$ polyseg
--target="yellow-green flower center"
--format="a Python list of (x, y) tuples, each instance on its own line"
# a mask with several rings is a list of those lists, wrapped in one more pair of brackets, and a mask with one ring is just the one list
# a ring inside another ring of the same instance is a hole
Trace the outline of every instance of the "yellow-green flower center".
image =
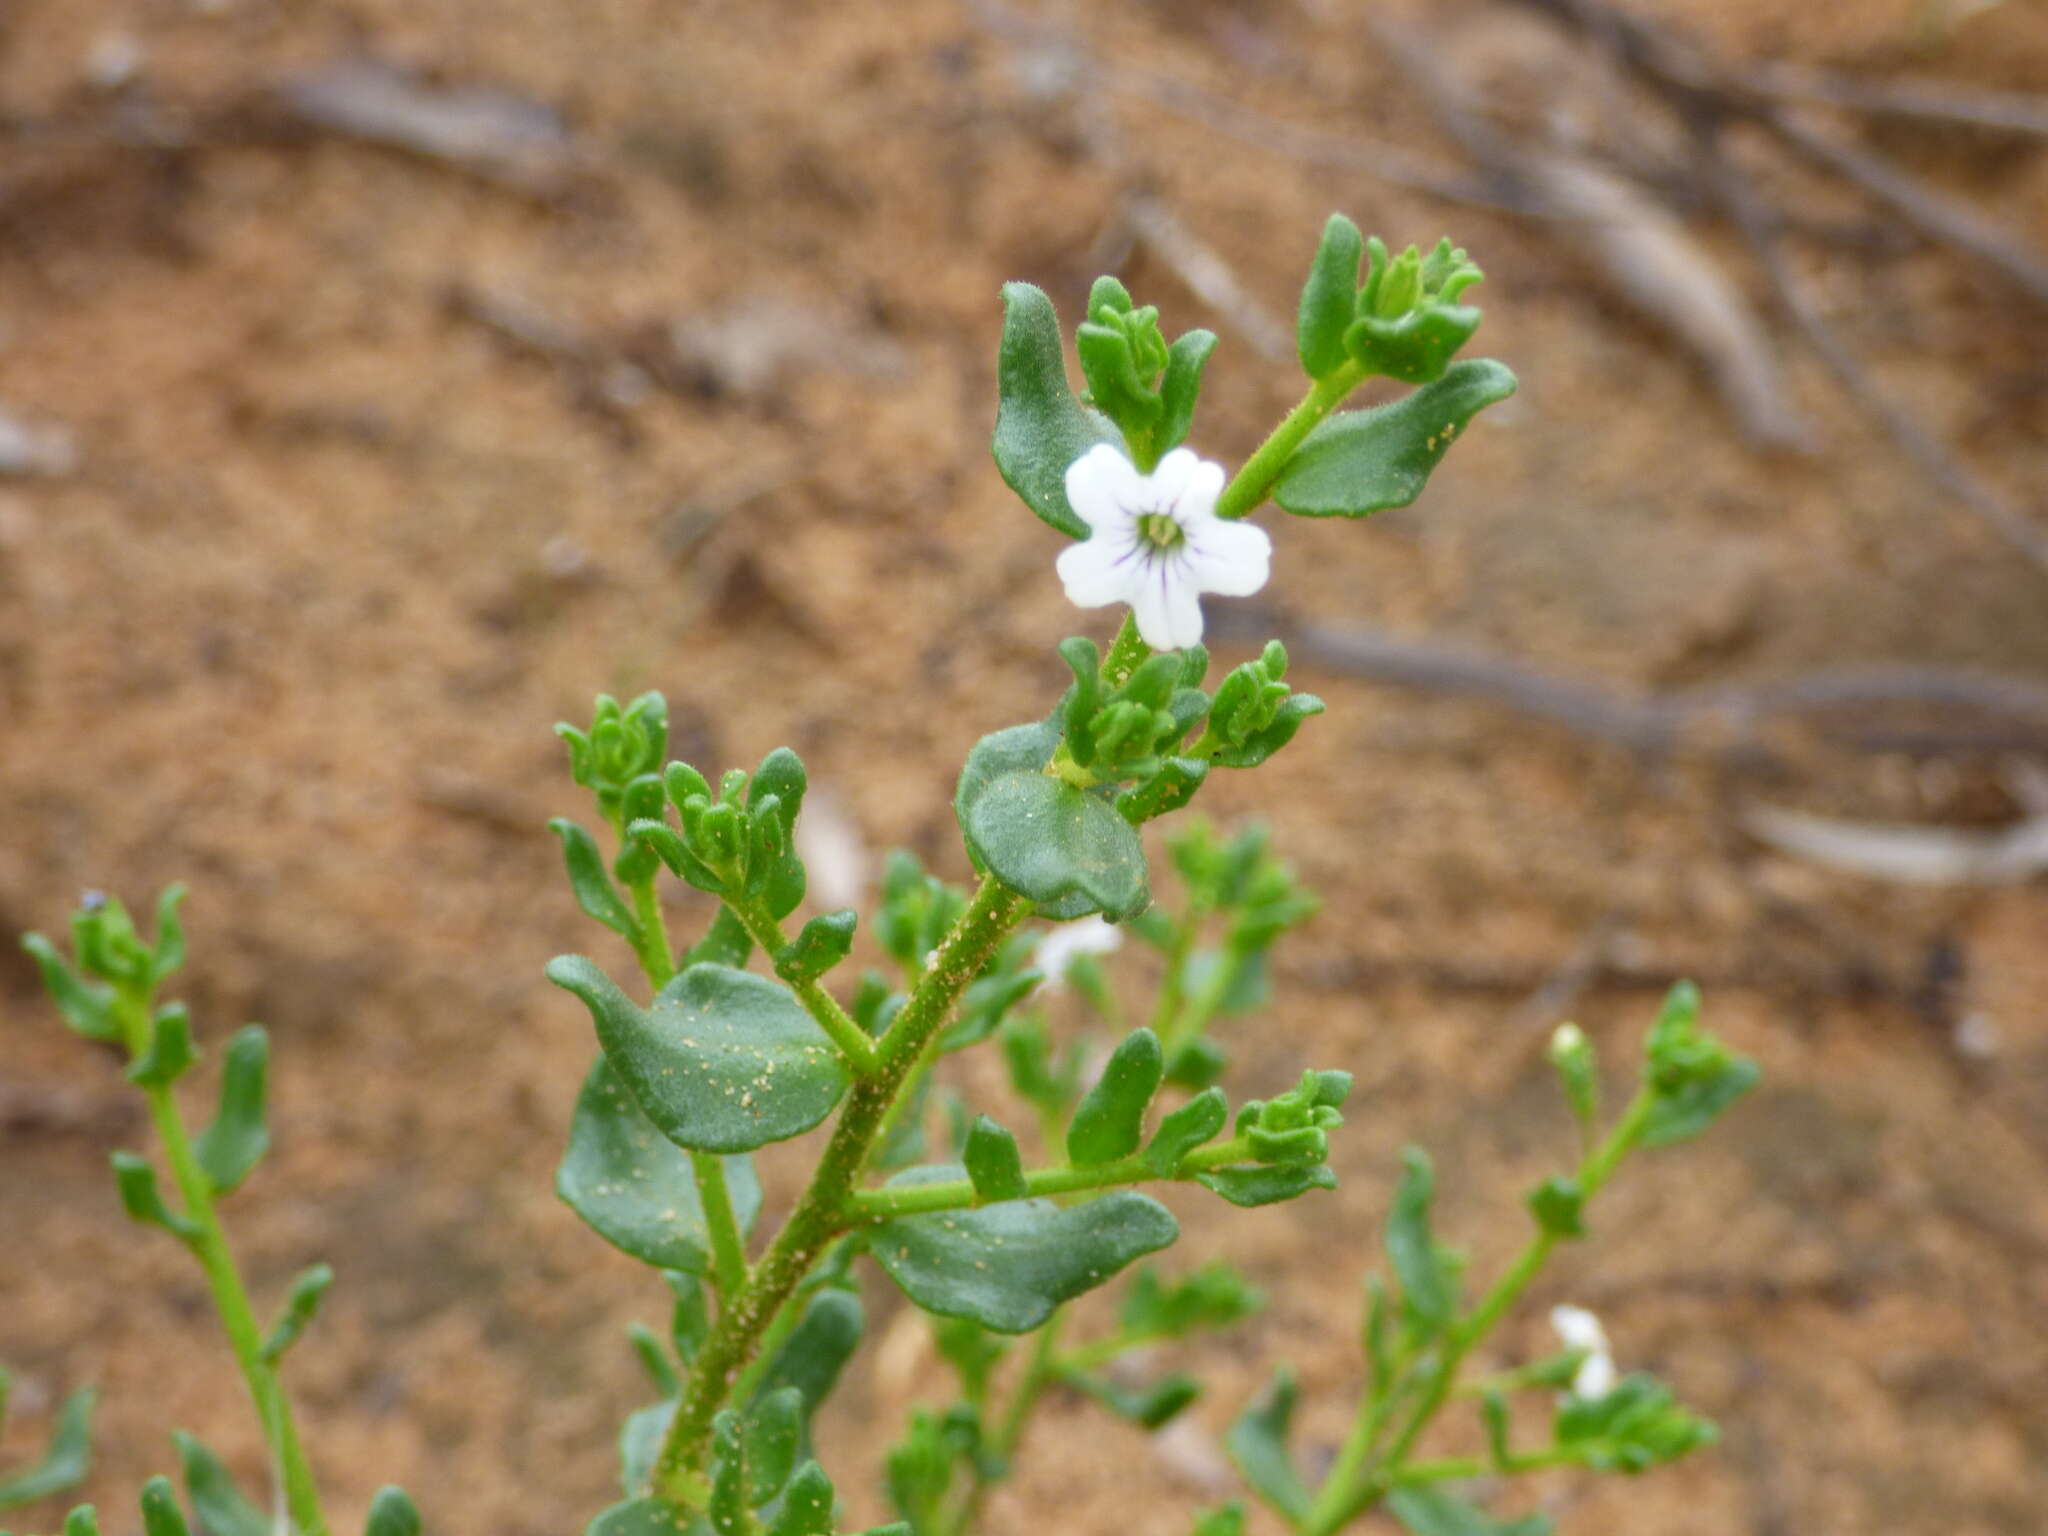
[(1166, 513), (1149, 513), (1138, 516), (1137, 527), (1141, 540), (1163, 551), (1170, 551), (1177, 548), (1184, 542), (1185, 534), (1179, 523)]

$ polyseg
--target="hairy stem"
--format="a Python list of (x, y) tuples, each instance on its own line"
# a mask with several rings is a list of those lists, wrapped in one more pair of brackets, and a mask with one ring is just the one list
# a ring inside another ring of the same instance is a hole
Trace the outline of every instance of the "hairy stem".
[[(1170, 1174), (1161, 1175), (1139, 1153), (1101, 1165), (1079, 1167), (1068, 1165), (1029, 1170), (1023, 1175), (1027, 1196), (1048, 1196), (1078, 1193), (1138, 1183), (1191, 1177), (1197, 1173), (1254, 1159), (1249, 1142), (1238, 1136), (1228, 1141), (1197, 1149), (1187, 1154)], [(969, 1180), (959, 1180), (851, 1192), (845, 1209), (852, 1220), (876, 1222), (897, 1217), (969, 1208), (983, 1203)]]
[(741, 1372), (758, 1353), (761, 1341), (830, 1243), (847, 1229), (854, 1188), (889, 1109), (902, 1090), (925, 1045), (947, 1021), (961, 992), (987, 966), (1005, 936), (1030, 913), (1031, 903), (989, 876), (984, 878), (971, 904), (939, 947), (930, 966), (879, 1045), (875, 1071), (854, 1081), (809, 1187), (743, 1287), (722, 1310), (679, 1401), (655, 1469), (653, 1485), (662, 1501), (687, 1510), (702, 1485), (708, 1462), (713, 1418), (729, 1399)]
[(1363, 367), (1349, 360), (1327, 378), (1316, 383), (1239, 470), (1218, 499), (1216, 514), (1224, 518), (1241, 518), (1255, 510), (1268, 498), (1271, 488), (1302, 441), (1366, 377)]

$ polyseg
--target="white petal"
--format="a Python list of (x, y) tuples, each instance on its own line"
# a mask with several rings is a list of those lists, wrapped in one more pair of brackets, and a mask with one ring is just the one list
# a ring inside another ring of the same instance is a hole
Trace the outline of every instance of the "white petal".
[(1172, 512), (1182, 502), (1190, 482), (1201, 462), (1193, 452), (1185, 448), (1177, 448), (1163, 456), (1147, 479), (1151, 494), (1147, 504), (1149, 509)]
[(1077, 514), (1093, 529), (1119, 528), (1130, 524), (1145, 497), (1145, 483), (1125, 455), (1107, 443), (1095, 446), (1068, 466), (1064, 479), (1067, 498)]
[(1197, 590), (1177, 559), (1160, 559), (1152, 562), (1130, 600), (1141, 637), (1155, 650), (1178, 650), (1199, 642), (1204, 629)]
[(1033, 957), (1033, 966), (1045, 973), (1044, 987), (1051, 992), (1063, 985), (1067, 971), (1074, 961), (1084, 955), (1107, 954), (1119, 948), (1123, 941), (1122, 931), (1106, 922), (1099, 915), (1061, 926), (1051, 931), (1037, 944)]
[(1552, 1308), (1549, 1321), (1567, 1349), (1583, 1349), (1600, 1353), (1607, 1353), (1610, 1347), (1602, 1326), (1597, 1316), (1589, 1310), (1575, 1306), (1562, 1305)]
[(1606, 1354), (1597, 1352), (1588, 1356), (1582, 1363), (1575, 1374), (1571, 1388), (1572, 1395), (1582, 1400), (1591, 1401), (1606, 1397), (1617, 1386), (1617, 1373), (1612, 1359)]
[(1263, 588), (1270, 574), (1271, 540), (1264, 530), (1252, 524), (1210, 517), (1187, 531), (1181, 557), (1198, 590), (1230, 596), (1247, 596)]
[(1226, 482), (1224, 467), (1212, 461), (1198, 460), (1196, 467), (1189, 476), (1178, 498), (1178, 516), (1185, 527), (1191, 520), (1212, 516)]
[(1056, 569), (1069, 600), (1084, 609), (1127, 600), (1144, 569), (1133, 538), (1102, 530), (1085, 542), (1070, 545), (1056, 558)]

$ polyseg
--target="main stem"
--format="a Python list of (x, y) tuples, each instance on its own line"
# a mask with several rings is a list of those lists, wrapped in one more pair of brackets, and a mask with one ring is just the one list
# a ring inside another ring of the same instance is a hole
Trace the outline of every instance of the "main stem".
[[(290, 1517), (302, 1536), (328, 1536), (311, 1466), (302, 1447), (276, 1367), (263, 1357), (263, 1332), (240, 1276), (215, 1205), (214, 1191), (189, 1139), (169, 1084), (145, 1088), (153, 1121), (189, 1220), (196, 1230), (185, 1240), (205, 1272), (215, 1305), (266, 1438), (276, 1458)], [(130, 1055), (138, 1058), (148, 1049), (150, 996), (124, 989), (115, 1003)]]
[[(1476, 1308), (1449, 1333), (1440, 1360), (1432, 1365), (1428, 1389), (1384, 1455), (1373, 1456), (1379, 1423), (1366, 1432), (1362, 1422), (1347, 1440), (1307, 1516), (1297, 1528), (1301, 1536), (1330, 1536), (1376, 1502), (1397, 1482), (1404, 1459), (1454, 1390), (1458, 1368), (1472, 1349), (1489, 1334), (1541, 1270), (1559, 1240), (1548, 1231), (1537, 1232)], [(1654, 1100), (1647, 1086), (1639, 1092), (1605, 1140), (1584, 1160), (1576, 1176), (1584, 1201), (1590, 1202), (1639, 1139)], [(1377, 1469), (1368, 1472), (1368, 1464), (1377, 1461)]]
[(1243, 518), (1262, 504), (1301, 442), (1367, 375), (1358, 363), (1347, 361), (1336, 372), (1317, 382), (1245, 463), (1220, 495), (1215, 513), (1222, 518)]
[(685, 1386), (655, 1468), (653, 1486), (662, 1501), (686, 1510), (703, 1484), (709, 1456), (712, 1423), (769, 1328), (831, 1241), (852, 1225), (849, 1213), (856, 1182), (885, 1118), (927, 1042), (946, 1023), (961, 992), (989, 964), (1002, 940), (1032, 910), (1029, 902), (988, 875), (934, 957), (932, 963), (880, 1043), (874, 1072), (854, 1080), (811, 1184), (740, 1292), (727, 1300)]

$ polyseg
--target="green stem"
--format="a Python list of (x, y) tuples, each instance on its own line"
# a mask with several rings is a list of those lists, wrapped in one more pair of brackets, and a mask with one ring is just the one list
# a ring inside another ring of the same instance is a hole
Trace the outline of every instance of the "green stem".
[[(1249, 1141), (1235, 1136), (1228, 1141), (1196, 1149), (1185, 1156), (1173, 1174), (1162, 1176), (1139, 1153), (1101, 1165), (1078, 1167), (1067, 1165), (1029, 1170), (1023, 1174), (1027, 1197), (1063, 1195), (1169, 1178), (1178, 1179), (1219, 1167), (1253, 1160)], [(844, 1207), (852, 1221), (878, 1222), (902, 1216), (963, 1209), (982, 1204), (970, 1180), (960, 1180), (852, 1191)]]
[[(1559, 1240), (1548, 1232), (1538, 1231), (1473, 1310), (1448, 1334), (1440, 1359), (1430, 1364), (1427, 1390), (1383, 1456), (1373, 1456), (1379, 1425), (1364, 1435), (1356, 1425), (1299, 1529), (1301, 1536), (1329, 1536), (1377, 1502), (1399, 1480), (1406, 1456), (1453, 1392), (1459, 1367), (1472, 1349), (1491, 1332), (1541, 1270)], [(1576, 1177), (1586, 1203), (1607, 1182), (1642, 1133), (1654, 1101), (1647, 1087), (1639, 1092), (1607, 1137), (1582, 1163)], [(1376, 1460), (1379, 1469), (1367, 1474), (1367, 1463)]]
[(989, 1444), (998, 1472), (990, 1477), (977, 1461), (964, 1498), (941, 1526), (947, 1536), (967, 1536), (977, 1523), (989, 1489), (1008, 1476), (1032, 1414), (1046, 1387), (1059, 1379), (1061, 1372), (1056, 1343), (1066, 1314), (1063, 1308), (1037, 1333), (1033, 1352)]
[[(788, 983), (804, 1008), (833, 1041), (858, 1077), (875, 1073), (878, 1064), (875, 1044), (821, 983), (811, 980), (798, 983)], [(770, 962), (790, 942), (776, 919), (755, 905), (728, 900), (726, 904)]]
[(841, 1108), (830, 1139), (808, 1188), (741, 1290), (722, 1310), (685, 1386), (655, 1468), (653, 1486), (662, 1501), (687, 1510), (703, 1486), (714, 1416), (729, 1399), (739, 1374), (759, 1352), (761, 1341), (831, 1242), (848, 1228), (847, 1206), (885, 1116), (928, 1041), (945, 1025), (962, 990), (989, 965), (1003, 939), (1031, 912), (1031, 903), (991, 877), (985, 877), (972, 902), (938, 949), (923, 978), (879, 1044), (875, 1071), (856, 1079)]
[(673, 978), (676, 968), (654, 882), (652, 876), (631, 886), (635, 920), (635, 932), (632, 944), (642, 971), (657, 992)]
[(1499, 1464), (1481, 1457), (1455, 1457), (1408, 1463), (1385, 1474), (1385, 1482), (1391, 1486), (1409, 1486), (1433, 1482), (1474, 1479), (1498, 1473), (1522, 1473), (1581, 1463), (1585, 1459), (1581, 1445), (1511, 1456)]
[(1241, 468), (1220, 496), (1215, 512), (1222, 518), (1242, 518), (1258, 508), (1266, 499), (1272, 487), (1304, 438), (1365, 378), (1365, 370), (1355, 362), (1346, 362), (1335, 372), (1313, 386), (1299, 404), (1281, 422)]
[[(715, 1154), (693, 1151), (689, 1155), (712, 1253), (714, 1284), (722, 1306), (746, 1284), (745, 1238), (737, 1221), (722, 1160)], [(675, 976), (674, 957), (652, 875), (632, 886), (636, 924), (635, 951), (650, 984), (657, 993)]]
[[(185, 1240), (205, 1273), (219, 1317), (278, 1466), (290, 1517), (302, 1536), (328, 1536), (311, 1467), (301, 1444), (277, 1370), (263, 1355), (264, 1335), (240, 1276), (216, 1208), (213, 1189), (188, 1136), (169, 1084), (144, 1088), (151, 1115), (187, 1216), (196, 1230)], [(148, 1048), (151, 999), (148, 990), (122, 990), (114, 1004), (131, 1058), (140, 1058)]]
[(1120, 1330), (1115, 1333), (1091, 1343), (1078, 1346), (1061, 1354), (1056, 1363), (1056, 1373), (1061, 1376), (1086, 1373), (1101, 1368), (1129, 1352), (1154, 1342), (1159, 1335), (1136, 1334)]

